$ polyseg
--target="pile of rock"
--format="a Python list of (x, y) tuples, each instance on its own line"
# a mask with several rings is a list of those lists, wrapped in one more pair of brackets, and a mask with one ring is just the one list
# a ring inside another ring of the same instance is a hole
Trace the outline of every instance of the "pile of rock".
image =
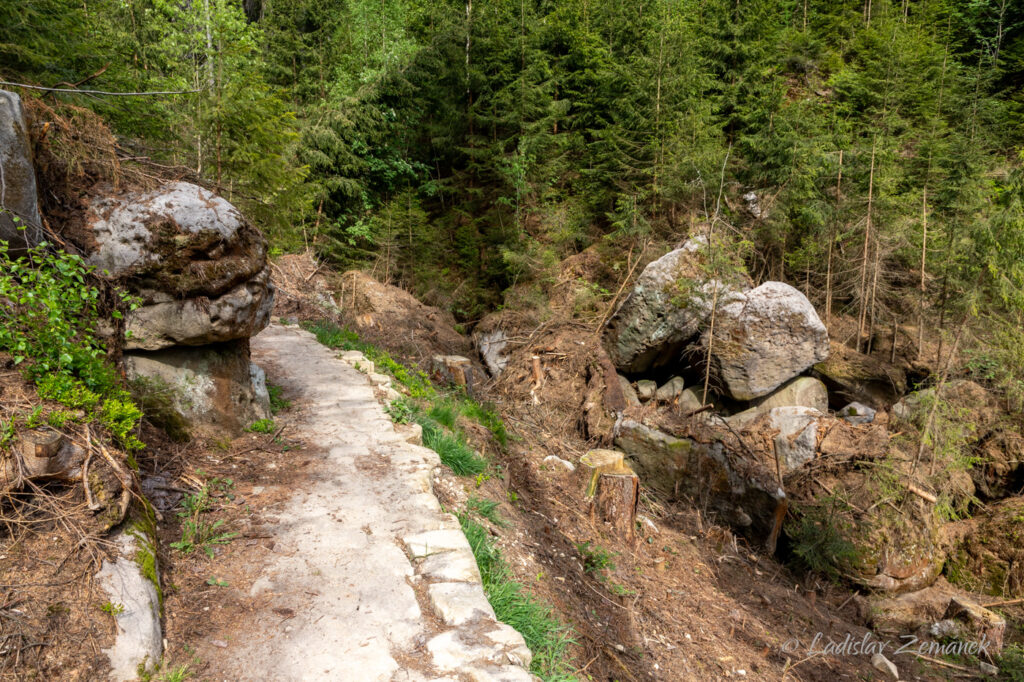
[(108, 277), (114, 278), (140, 299), (140, 305), (126, 316), (125, 369), (144, 396), (162, 397), (162, 402), (182, 420), (188, 433), (235, 431), (269, 415), (269, 402), (262, 370), (249, 362), (248, 339), (268, 325), (274, 299), (264, 238), (231, 203), (196, 185), (180, 182), (144, 192), (111, 193), (90, 199), (83, 220), (93, 239), (87, 261)]

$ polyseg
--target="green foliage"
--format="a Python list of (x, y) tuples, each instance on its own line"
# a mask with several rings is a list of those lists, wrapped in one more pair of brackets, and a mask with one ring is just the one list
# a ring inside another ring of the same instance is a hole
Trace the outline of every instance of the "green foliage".
[(455, 430), (458, 413), (450, 401), (442, 401), (432, 404), (427, 411), (427, 416), (451, 430)]
[(820, 499), (814, 506), (806, 506), (795, 512), (797, 523), (796, 528), (790, 528), (787, 532), (792, 540), (792, 550), (796, 559), (805, 569), (824, 574), (835, 580), (841, 577), (845, 568), (856, 564), (860, 557), (857, 547), (851, 540), (852, 526), (843, 513), (849, 511), (848, 505), (838, 496), (832, 495)]
[(116, 604), (109, 601), (100, 606), (100, 610), (105, 613), (107, 613), (116, 618), (116, 617), (124, 612), (125, 608), (123, 604)]
[(437, 453), (443, 463), (459, 476), (471, 476), (479, 474), (485, 471), (487, 467), (487, 462), (471, 448), (460, 434), (446, 431), (440, 424), (428, 417), (422, 416), (417, 420), (423, 431), (423, 444)]
[(246, 431), (255, 433), (270, 434), (274, 432), (275, 426), (274, 420), (269, 418), (265, 419), (261, 419), (254, 422), (246, 428)]
[(268, 381), (266, 385), (269, 397), (271, 412), (275, 415), (284, 410), (288, 409), (291, 405), (291, 401), (283, 398), (283, 388)]
[[(96, 334), (101, 312), (101, 291), (92, 278), (91, 271), (79, 256), (58, 252), (49, 252), (46, 245), (42, 245), (17, 258), (10, 258), (5, 241), (0, 243), (0, 298), (10, 303), (0, 307), (0, 348), (12, 354), (15, 364), (23, 366), (26, 377), (35, 382), (40, 398), (56, 401), (72, 409), (81, 409), (108, 429), (120, 446), (129, 451), (141, 449), (142, 444), (133, 433), (142, 415), (126, 390), (119, 385), (117, 374), (106, 358), (106, 350)], [(138, 304), (125, 294), (120, 294), (121, 303), (131, 308)], [(111, 315), (121, 315), (116, 309)]]
[(483, 499), (471, 495), (467, 501), (467, 510), (470, 512), (490, 521), (497, 526), (502, 527), (508, 524), (500, 515), (497, 510), (498, 503), (492, 500)]
[(201, 549), (209, 558), (213, 558), (215, 546), (229, 544), (233, 538), (237, 537), (238, 532), (226, 532), (221, 530), (225, 522), (221, 519), (211, 522), (206, 518), (213, 506), (211, 491), (218, 489), (225, 490), (231, 486), (230, 480), (212, 479), (196, 493), (187, 493), (182, 502), (178, 517), (182, 519), (182, 539), (169, 545), (184, 554), (190, 554), (197, 549)]
[(592, 545), (591, 541), (577, 543), (576, 548), (583, 561), (584, 571), (588, 573), (598, 573), (606, 570), (611, 571), (615, 571), (615, 564), (613, 563), (612, 556), (607, 550), (597, 545)]
[(1009, 680), (1012, 682), (1024, 682), (1024, 647), (1018, 644), (1010, 644), (1004, 648), (997, 661), (1001, 679)]
[(574, 679), (567, 662), (566, 650), (573, 642), (571, 629), (559, 623), (551, 607), (529, 594), (521, 584), (515, 581), (508, 566), (497, 547), (493, 543), (488, 530), (465, 514), (458, 514), (461, 527), (468, 540), (480, 571), (485, 592), (498, 620), (511, 626), (523, 635), (527, 645), (534, 654), (530, 670), (547, 682), (560, 682)]

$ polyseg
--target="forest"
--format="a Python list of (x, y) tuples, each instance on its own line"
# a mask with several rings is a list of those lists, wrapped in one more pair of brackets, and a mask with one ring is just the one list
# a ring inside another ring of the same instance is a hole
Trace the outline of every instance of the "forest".
[(744, 0), (489, 2), (270, 0), (169, 2), (164, 0), (28, 0), (0, 5), (0, 75), (8, 82), (115, 92), (176, 92), (170, 95), (124, 97), (50, 92), (44, 96), (57, 106), (91, 108), (113, 127), (121, 156), (188, 168), (250, 212), (281, 252), (309, 246), (338, 265), (367, 265), (470, 323), (502, 303), (502, 292), (514, 283), (541, 282), (556, 262), (594, 244), (616, 264), (654, 244), (680, 240), (698, 223), (720, 221), (755, 276), (797, 282), (823, 311), (854, 314), (863, 327), (935, 317), (944, 328), (981, 315), (1016, 324), (1024, 281), (1024, 127), (1024, 7), (1007, 0), (952, 0), (839, 2)]

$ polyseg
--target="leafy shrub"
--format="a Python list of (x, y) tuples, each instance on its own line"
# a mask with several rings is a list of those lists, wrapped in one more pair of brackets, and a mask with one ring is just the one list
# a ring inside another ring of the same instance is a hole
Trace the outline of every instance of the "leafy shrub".
[(269, 434), (273, 432), (275, 428), (275, 424), (273, 419), (262, 419), (256, 421), (245, 430), (252, 432), (257, 433)]
[[(0, 242), (0, 348), (12, 354), (15, 364), (23, 365), (26, 377), (36, 383), (40, 397), (59, 402), (70, 408), (84, 410), (90, 418), (98, 419), (126, 450), (140, 449), (143, 445), (132, 433), (142, 415), (125, 389), (120, 386), (117, 374), (106, 358), (106, 349), (96, 335), (100, 314), (101, 290), (89, 281), (91, 270), (79, 256), (60, 252), (49, 252), (44, 244), (15, 259), (9, 255), (6, 242)], [(137, 302), (122, 291), (119, 296), (122, 303), (133, 310)], [(122, 314), (115, 309), (110, 315), (119, 319)]]

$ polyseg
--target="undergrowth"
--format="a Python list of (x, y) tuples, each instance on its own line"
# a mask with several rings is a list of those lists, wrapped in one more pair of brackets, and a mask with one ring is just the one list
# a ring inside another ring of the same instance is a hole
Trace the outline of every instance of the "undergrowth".
[(511, 572), (499, 549), (495, 546), (487, 529), (464, 513), (458, 513), (458, 517), (463, 531), (470, 545), (480, 571), (485, 593), (499, 621), (509, 625), (522, 634), (534, 657), (529, 670), (547, 682), (561, 682), (575, 679), (567, 662), (566, 648), (574, 642), (572, 630), (558, 621), (551, 606), (540, 601), (526, 591), (524, 587), (513, 579)]
[[(79, 256), (49, 250), (45, 243), (16, 258), (10, 256), (6, 242), (0, 241), (0, 339), (0, 349), (9, 352), (26, 377), (36, 385), (39, 396), (84, 413), (83, 420), (96, 420), (107, 429), (121, 447), (130, 452), (143, 448), (135, 433), (142, 413), (120, 381), (115, 369), (107, 359), (107, 350), (97, 335), (104, 295), (91, 279), (92, 270)], [(122, 306), (133, 310), (139, 303), (125, 292), (117, 292)], [(108, 313), (118, 320), (123, 314), (115, 309)], [(67, 420), (57, 417), (61, 425)]]

